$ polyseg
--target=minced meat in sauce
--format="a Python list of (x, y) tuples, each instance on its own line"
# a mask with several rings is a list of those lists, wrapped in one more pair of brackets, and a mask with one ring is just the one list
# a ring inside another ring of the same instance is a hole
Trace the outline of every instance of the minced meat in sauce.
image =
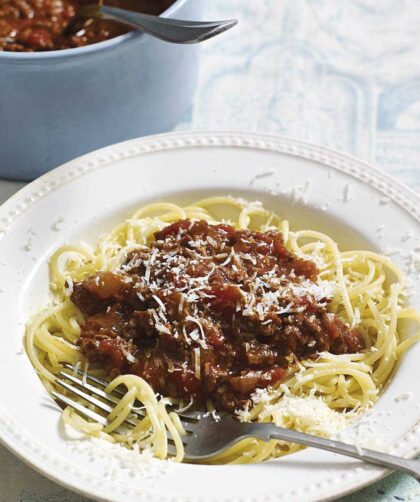
[[(121, 35), (130, 31), (129, 27), (114, 21), (91, 19), (75, 33), (66, 33), (66, 28), (80, 7), (94, 3), (92, 0), (0, 0), (0, 51), (26, 52), (58, 50), (83, 46), (103, 41)], [(160, 14), (173, 4), (175, 0), (105, 0), (103, 4), (154, 15)]]
[(326, 307), (332, 293), (326, 287), (325, 294), (314, 263), (297, 257), (285, 248), (280, 233), (239, 230), (224, 224), (212, 225), (204, 221), (181, 220), (156, 233), (151, 247), (141, 247), (131, 252), (118, 272), (101, 272), (75, 285), (71, 298), (86, 316), (78, 342), (89, 361), (106, 367), (110, 375), (135, 374), (145, 379), (155, 391), (165, 396), (187, 400), (193, 398), (195, 407), (201, 407), (209, 397), (218, 409), (233, 410), (245, 406), (254, 390), (278, 384), (296, 358), (315, 358), (320, 351), (329, 351), (336, 354), (359, 351), (364, 345), (357, 330), (351, 330), (335, 315), (327, 312)]

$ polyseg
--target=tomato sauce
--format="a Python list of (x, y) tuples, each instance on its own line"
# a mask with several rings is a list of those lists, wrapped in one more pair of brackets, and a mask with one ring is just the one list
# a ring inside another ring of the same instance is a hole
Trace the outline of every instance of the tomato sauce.
[(299, 258), (285, 248), (280, 233), (239, 230), (227, 225), (211, 225), (204, 221), (181, 220), (156, 233), (152, 247), (142, 247), (131, 252), (122, 268), (115, 272), (101, 272), (75, 285), (71, 299), (86, 316), (78, 343), (91, 363), (105, 366), (111, 376), (129, 373), (141, 376), (158, 392), (165, 396), (187, 400), (192, 398), (196, 407), (202, 406), (210, 398), (217, 408), (232, 411), (245, 406), (256, 389), (277, 385), (299, 359), (315, 358), (320, 351), (330, 351), (337, 354), (358, 351), (364, 346), (360, 334), (346, 325), (335, 315), (327, 312), (328, 296), (324, 297), (316, 266), (313, 262)]
[[(132, 29), (125, 25), (112, 21), (90, 19), (77, 33), (67, 33), (66, 29), (69, 23), (74, 17), (80, 7), (96, 2), (92, 0), (0, 0), (0, 50), (20, 52), (49, 51), (79, 47), (103, 41), (126, 33)], [(105, 0), (103, 4), (130, 10), (155, 15), (159, 15), (173, 4), (176, 0)]]

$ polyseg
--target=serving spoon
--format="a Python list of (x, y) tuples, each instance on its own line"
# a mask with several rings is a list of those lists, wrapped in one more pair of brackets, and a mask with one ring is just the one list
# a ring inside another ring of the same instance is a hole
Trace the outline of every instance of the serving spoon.
[(179, 44), (188, 44), (199, 43), (220, 34), (236, 25), (238, 20), (231, 20), (208, 22), (191, 21), (166, 18), (135, 12), (110, 6), (96, 4), (92, 4), (83, 7), (78, 10), (75, 16), (65, 29), (65, 34), (75, 34), (86, 26), (86, 23), (93, 18), (107, 20), (117, 21), (135, 28), (159, 39), (167, 42)]

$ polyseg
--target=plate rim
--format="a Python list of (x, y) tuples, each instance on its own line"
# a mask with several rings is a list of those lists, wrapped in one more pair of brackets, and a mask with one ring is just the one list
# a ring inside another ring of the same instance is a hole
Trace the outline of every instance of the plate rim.
[[(51, 191), (70, 181), (118, 160), (122, 160), (133, 156), (166, 150), (205, 146), (249, 148), (286, 154), (324, 164), (347, 174), (352, 177), (369, 183), (406, 210), (420, 223), (420, 209), (415, 204), (420, 205), (420, 194), (380, 168), (367, 161), (339, 150), (304, 140), (300, 140), (290, 136), (249, 131), (226, 131), (205, 130), (201, 131), (180, 131), (144, 136), (109, 145), (77, 157), (58, 166), (25, 185), (0, 205), (0, 217), (5, 209), (24, 196), (28, 195), (26, 203), (16, 205), (10, 212), (17, 213), (0, 219), (0, 235), (5, 232), (12, 221), (31, 204)], [(402, 205), (403, 198), (393, 196), (403, 194), (409, 199), (413, 199), (409, 207)], [(101, 157), (108, 153), (125, 148), (119, 155), (112, 155), (108, 158)], [(362, 172), (361, 167), (367, 169), (369, 176)], [(91, 162), (95, 157), (99, 157), (99, 163)], [(350, 165), (357, 165), (358, 169), (352, 170)], [(79, 165), (77, 172), (71, 167)], [(61, 177), (60, 182), (53, 179)], [(30, 192), (39, 186), (37, 191)], [(135, 150), (134, 146), (141, 147)], [(276, 142), (277, 148), (272, 144)]]
[[(199, 147), (233, 147), (255, 149), (294, 156), (316, 162), (345, 173), (370, 185), (400, 206), (418, 222), (420, 222), (420, 194), (371, 164), (355, 157), (327, 147), (289, 137), (274, 134), (240, 131), (180, 131), (137, 138), (107, 146), (76, 158), (48, 172), (22, 188), (0, 206), (0, 238), (4, 237), (10, 225), (36, 201), (44, 197), (50, 192), (69, 182), (120, 160), (160, 151)], [(98, 500), (110, 500), (94, 493), (94, 486), (79, 485), (66, 481), (64, 477), (36, 463), (34, 445), (13, 428), (13, 420), (6, 415), (0, 416), (0, 442), (16, 456), (41, 474), (67, 488), (83, 495)], [(329, 493), (325, 493), (323, 500), (330, 500), (360, 489), (388, 475), (391, 472), (383, 468), (372, 472), (355, 486), (340, 490), (330, 485)], [(169, 496), (149, 493), (148, 489), (145, 494), (149, 500), (173, 500)], [(417, 424), (403, 435), (408, 449), (410, 441), (407, 437), (415, 434), (420, 428)], [(410, 449), (413, 456), (420, 451), (418, 446)], [(190, 500), (189, 497), (177, 497), (177, 500)], [(13, 439), (7, 438), (10, 433)]]

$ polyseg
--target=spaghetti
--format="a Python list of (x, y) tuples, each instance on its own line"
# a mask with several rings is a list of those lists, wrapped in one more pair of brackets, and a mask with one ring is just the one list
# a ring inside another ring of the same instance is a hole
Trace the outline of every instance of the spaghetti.
[[(322, 233), (308, 230), (290, 231), (288, 222), (265, 209), (261, 204), (228, 197), (214, 197), (186, 207), (165, 203), (157, 203), (142, 208), (100, 240), (96, 247), (66, 245), (56, 251), (50, 261), (51, 289), (54, 301), (28, 324), (26, 340), (27, 352), (37, 372), (48, 390), (54, 389), (56, 376), (65, 364), (86, 365), (85, 355), (78, 345), (86, 317), (70, 299), (78, 284), (99, 272), (119, 271), (130, 255), (142, 246), (151, 247), (156, 233), (181, 220), (204, 221), (212, 225), (220, 223), (232, 225), (237, 229), (282, 233), (284, 247), (299, 260), (314, 263), (319, 271), (315, 286), (321, 289), (327, 284), (335, 286), (327, 307), (329, 315), (337, 317), (348, 332), (356, 328), (363, 340), (363, 350), (334, 353), (327, 351), (318, 352), (316, 358), (292, 357), (285, 377), (267, 388), (255, 390), (246, 406), (236, 411), (239, 419), (245, 421), (266, 421), (314, 434), (329, 436), (345, 426), (351, 418), (369, 408), (376, 400), (400, 357), (419, 337), (415, 336), (400, 341), (397, 324), (402, 319), (420, 321), (420, 313), (413, 309), (403, 307), (405, 279), (400, 270), (387, 258), (369, 251), (340, 251), (334, 240)], [(119, 386), (125, 389), (124, 397), (108, 417), (109, 424), (105, 426), (82, 418), (68, 407), (63, 413), (65, 423), (87, 434), (141, 449), (150, 448), (157, 458), (167, 458), (168, 431), (173, 439), (177, 452), (175, 460), (182, 461), (184, 453), (181, 437), (184, 432), (173, 405), (182, 408), (189, 405), (185, 397), (160, 398), (143, 378), (132, 374), (122, 374), (110, 382), (107, 390), (111, 391)], [(232, 447), (212, 460), (219, 463), (241, 463), (256, 462), (295, 451), (299, 447), (278, 441), (264, 442), (248, 439)], [(118, 430), (121, 423), (129, 416), (137, 425), (123, 434)], [(144, 409), (144, 418), (133, 418), (132, 412), (140, 404)], [(107, 377), (104, 368), (90, 367), (89, 373)], [(199, 349), (195, 348), (195, 368), (200, 373)], [(208, 410), (215, 409), (211, 400), (206, 403)], [(295, 290), (305, 283), (293, 284)]]

